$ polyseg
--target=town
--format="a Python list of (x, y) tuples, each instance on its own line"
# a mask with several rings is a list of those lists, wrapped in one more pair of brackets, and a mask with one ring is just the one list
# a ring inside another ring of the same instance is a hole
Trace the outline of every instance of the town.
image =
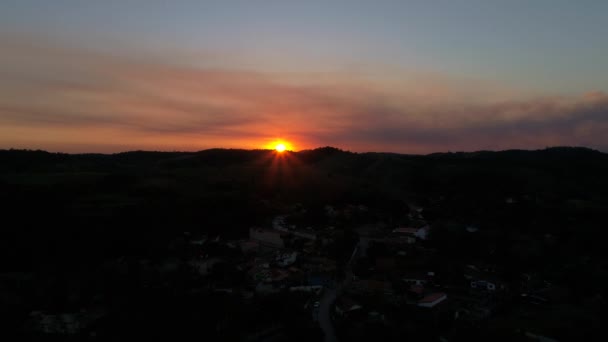
[[(413, 336), (419, 338), (458, 338), (459, 334), (489, 324), (496, 315), (507, 308), (529, 315), (546, 307), (553, 294), (552, 284), (538, 275), (522, 272), (508, 279), (498, 265), (481, 260), (444, 260), (433, 242), (433, 223), (426, 220), (424, 207), (404, 204), (406, 226), (371, 221), (378, 216), (365, 206), (352, 204), (340, 207), (325, 206), (321, 216), (300, 205), (292, 205), (284, 214), (273, 217), (268, 226), (250, 228), (248, 237), (229, 241), (221, 236), (198, 235), (188, 232), (167, 244), (172, 256), (157, 260), (124, 257), (104, 264), (106, 276), (119, 278), (128, 274), (135, 274), (141, 290), (155, 292), (177, 287), (194, 297), (216, 299), (222, 307), (226, 302), (234, 308), (234, 312), (218, 310), (213, 329), (218, 339), (254, 341), (297, 340), (353, 341), (380, 338), (389, 340), (398, 336)], [(33, 331), (46, 334), (77, 335), (87, 332), (93, 337), (103, 333), (104, 310), (55, 314), (33, 311), (28, 323)], [(522, 330), (501, 332), (515, 336), (534, 338), (538, 334), (522, 326)], [(462, 226), (462, 234), (474, 239), (482, 233), (476, 226)]]

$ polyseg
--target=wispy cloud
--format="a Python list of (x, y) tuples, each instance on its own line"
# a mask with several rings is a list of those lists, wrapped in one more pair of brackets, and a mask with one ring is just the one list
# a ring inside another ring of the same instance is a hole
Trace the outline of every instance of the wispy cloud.
[(158, 59), (109, 56), (89, 51), (51, 45), (47, 42), (26, 41), (4, 36), (0, 58), (0, 147), (51, 148), (72, 151), (87, 149), (113, 151), (137, 148), (172, 149), (194, 149), (210, 147), (257, 147), (278, 136), (293, 139), (298, 148), (333, 145), (353, 150), (376, 150), (421, 153), (437, 151), (521, 148), (537, 148), (552, 145), (583, 145), (606, 150), (608, 146), (608, 95), (599, 91), (581, 96), (549, 96), (525, 98), (516, 92), (484, 84), (427, 74), (405, 74), (390, 78), (371, 75), (278, 73), (246, 71), (237, 69), (209, 69), (169, 64)]

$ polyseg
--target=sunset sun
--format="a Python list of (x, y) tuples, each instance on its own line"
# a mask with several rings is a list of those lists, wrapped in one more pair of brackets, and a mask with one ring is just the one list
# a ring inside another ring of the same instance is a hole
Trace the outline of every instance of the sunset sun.
[(281, 153), (287, 151), (293, 151), (294, 149), (293, 144), (292, 144), (288, 141), (281, 139), (275, 139), (277, 140), (272, 140), (267, 142), (264, 146), (264, 148), (268, 149), (273, 150), (276, 152)]
[(275, 145), (275, 150), (278, 152), (283, 152), (287, 149), (286, 148), (285, 144), (281, 143), (279, 143)]

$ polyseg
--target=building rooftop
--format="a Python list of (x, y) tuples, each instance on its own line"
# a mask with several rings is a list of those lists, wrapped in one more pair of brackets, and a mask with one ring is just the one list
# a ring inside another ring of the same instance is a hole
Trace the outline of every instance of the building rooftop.
[(437, 301), (443, 298), (447, 298), (447, 296), (445, 293), (441, 292), (436, 292), (438, 293), (432, 293), (426, 296), (419, 300), (419, 303), (432, 303)]

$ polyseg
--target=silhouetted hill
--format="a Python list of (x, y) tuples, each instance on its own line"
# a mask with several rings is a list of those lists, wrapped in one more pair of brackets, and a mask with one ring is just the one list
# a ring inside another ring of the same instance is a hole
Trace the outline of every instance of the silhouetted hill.
[[(120, 253), (133, 248), (154, 250), (153, 236), (173, 235), (178, 230), (202, 231), (238, 236), (255, 224), (263, 225), (272, 213), (280, 213), (285, 206), (300, 203), (312, 206), (362, 204), (387, 215), (400, 208), (399, 203), (442, 203), (441, 215), (428, 210), (428, 216), (465, 222), (469, 220), (502, 226), (516, 218), (503, 217), (505, 197), (532, 207), (519, 224), (522, 229), (538, 229), (534, 226), (552, 224), (555, 230), (564, 229), (568, 215), (596, 222), (608, 209), (608, 154), (583, 148), (558, 147), (535, 151), (514, 150), (497, 152), (441, 153), (426, 155), (405, 155), (390, 153), (353, 153), (330, 147), (318, 149), (278, 154), (271, 150), (212, 149), (196, 152), (150, 152), (138, 151), (114, 154), (69, 154), (12, 150), (0, 150), (0, 204), (5, 222), (12, 222), (3, 226), (3, 261), (26, 254), (65, 253)], [(552, 212), (539, 219), (533, 212)], [(31, 241), (33, 235), (41, 238)]]
[[(212, 163), (217, 165), (244, 162), (249, 162), (257, 158), (266, 157), (276, 153), (272, 150), (216, 149), (203, 150), (198, 152), (171, 152), (133, 151), (114, 154), (76, 154), (54, 153), (38, 150), (12, 150), (0, 150), (0, 163), (5, 168), (36, 168), (66, 162), (78, 163), (95, 162), (102, 164), (107, 161), (113, 161), (117, 163), (141, 164), (160, 163), (172, 164), (181, 161), (188, 163), (195, 161), (196, 164)], [(516, 162), (537, 161), (543, 161), (578, 160), (582, 161), (597, 160), (605, 160), (608, 155), (599, 151), (581, 147), (554, 147), (541, 150), (508, 150), (496, 152), (492, 151), (435, 153), (427, 155), (408, 155), (392, 153), (379, 153), (375, 152), (363, 153), (355, 153), (328, 146), (311, 150), (304, 150), (297, 152), (287, 152), (286, 154), (293, 155), (303, 162), (314, 163), (329, 158), (352, 157), (356, 156), (360, 159), (415, 158), (425, 158), (435, 160), (456, 160), (460, 159), (499, 160)]]
[[(355, 153), (329, 147), (297, 152), (265, 150), (212, 149), (195, 152), (157, 152), (137, 151), (114, 154), (72, 154), (11, 150), (0, 151), (0, 276), (20, 282), (23, 274), (30, 278), (31, 289), (3, 285), (1, 298), (0, 315), (15, 322), (26, 322), (36, 310), (81, 312), (82, 307), (97, 307), (101, 301), (112, 313), (108, 317), (124, 317), (124, 322), (133, 322), (125, 310), (148, 324), (158, 317), (175, 317), (177, 328), (185, 316), (197, 332), (203, 319), (182, 309), (190, 306), (193, 313), (209, 312), (209, 317), (216, 316), (217, 308), (207, 306), (212, 299), (222, 308), (227, 298), (233, 298), (235, 307), (244, 308), (241, 293), (221, 299), (215, 291), (194, 305), (200, 291), (210, 291), (215, 287), (231, 290), (238, 282), (246, 292), (255, 290), (247, 280), (251, 263), (238, 247), (248, 237), (250, 227), (271, 227), (276, 215), (287, 215), (292, 225), (321, 234), (314, 243), (292, 240), (289, 247), (302, 251), (317, 245), (326, 251), (313, 259), (335, 258), (336, 263), (351, 256), (358, 229), (371, 227), (391, 240), (394, 227), (430, 225), (430, 239), (407, 247), (397, 260), (413, 267), (422, 261), (439, 274), (455, 278), (466, 297), (467, 286), (460, 267), (476, 263), (496, 265), (500, 275), (517, 290), (523, 274), (535, 274), (551, 282), (570, 312), (581, 312), (576, 322), (586, 322), (603, 308), (607, 279), (605, 246), (608, 205), (608, 154), (584, 148), (559, 147), (533, 151), (518, 150), (412, 155), (389, 153)], [(189, 262), (207, 260), (209, 253), (232, 255), (243, 262), (239, 266), (212, 268), (211, 273), (203, 277), (192, 270)], [(378, 253), (389, 248), (375, 242), (368, 248)], [(448, 288), (449, 296), (458, 300), (459, 288)], [(374, 264), (370, 258), (360, 264), (368, 272)], [(23, 293), (27, 301), (17, 302), (14, 293)], [(495, 318), (515, 317), (503, 310)], [(163, 271), (175, 263), (182, 265), (172, 271)], [(124, 330), (109, 323), (108, 331)], [(133, 296), (140, 296), (140, 304), (133, 305)], [(248, 322), (257, 312), (243, 315)], [(597, 310), (586, 306), (595, 300)], [(398, 286), (403, 283), (398, 276), (393, 283)], [(548, 321), (563, 322), (556, 315)], [(378, 274), (391, 280), (391, 273)], [(290, 311), (302, 304), (288, 306)], [(281, 300), (276, 307), (286, 307)], [(207, 238), (204, 249), (200, 242)]]
[(157, 174), (166, 176), (169, 171), (179, 181), (180, 172), (190, 173), (199, 169), (199, 175), (206, 175), (205, 182), (213, 182), (220, 178), (225, 178), (221, 182), (260, 180), (268, 176), (271, 172), (280, 172), (273, 185), (283, 190), (306, 189), (310, 184), (344, 187), (363, 187), (392, 194), (399, 197), (401, 192), (424, 191), (428, 194), (437, 194), (457, 189), (471, 192), (484, 191), (491, 183), (495, 191), (512, 192), (540, 191), (559, 184), (555, 191), (578, 188), (582, 193), (587, 187), (596, 191), (604, 191), (606, 184), (604, 174), (608, 174), (608, 155), (591, 149), (568, 147), (557, 147), (534, 151), (519, 150), (446, 153), (436, 153), (428, 155), (405, 155), (390, 153), (353, 153), (330, 147), (279, 154), (271, 150), (212, 149), (195, 152), (152, 152), (138, 151), (113, 154), (67, 154), (38, 151), (6, 150), (0, 152), (0, 173), (6, 178), (27, 176), (38, 181), (76, 180), (94, 174), (99, 176), (116, 178), (120, 175), (132, 174), (138, 180)]

